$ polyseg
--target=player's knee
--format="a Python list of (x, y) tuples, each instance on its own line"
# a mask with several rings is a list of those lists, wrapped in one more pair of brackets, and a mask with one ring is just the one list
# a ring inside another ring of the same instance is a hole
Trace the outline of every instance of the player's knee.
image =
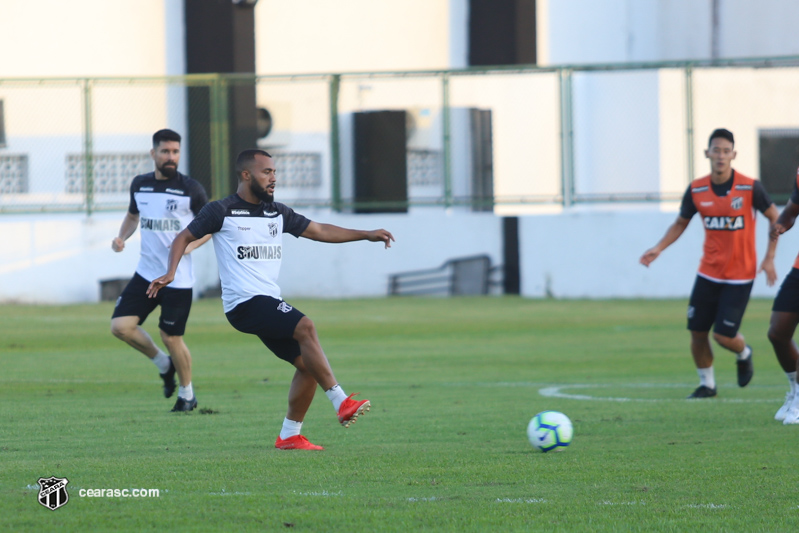
[(715, 342), (723, 346), (727, 345), (733, 341), (733, 337), (726, 336), (715, 332), (713, 334), (713, 338)]
[(295, 328), (294, 335), (294, 339), (301, 343), (305, 340), (313, 339), (316, 338), (316, 334), (314, 322), (306, 316), (301, 319)]
[(112, 320), (111, 325), (111, 332), (117, 339), (125, 340), (130, 337), (132, 332), (130, 327), (122, 323)]
[(768, 331), (767, 335), (770, 342), (774, 345), (783, 343), (786, 341), (786, 337), (781, 329), (773, 325), (771, 325)]
[(184, 344), (183, 340), (183, 336), (166, 334), (162, 329), (160, 332), (162, 341), (166, 346), (171, 353), (175, 349), (182, 347)]

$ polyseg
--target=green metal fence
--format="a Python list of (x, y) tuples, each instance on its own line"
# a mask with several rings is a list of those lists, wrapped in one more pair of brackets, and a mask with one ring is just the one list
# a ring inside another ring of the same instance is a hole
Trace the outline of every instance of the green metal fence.
[[(254, 87), (255, 107), (267, 110), (272, 130), (254, 135), (247, 143), (269, 150), (278, 162), (280, 199), (296, 205), (346, 210), (371, 207), (355, 197), (353, 115), (378, 110), (404, 110), (407, 118), (408, 197), (398, 207), (440, 206), (513, 213), (540, 206), (569, 206), (582, 203), (678, 200), (690, 179), (707, 172), (703, 152), (710, 130), (724, 126), (736, 133), (737, 169), (761, 177), (777, 198), (785, 199), (794, 179), (786, 169), (799, 162), (788, 148), (799, 135), (799, 57), (792, 57), (546, 67), (505, 67), (431, 71), (338, 73), (282, 76), (208, 75), (132, 78), (0, 79), (0, 213), (118, 210), (127, 206), (129, 182), (134, 175), (151, 170), (150, 137), (155, 130), (168, 126), (184, 134), (182, 170), (204, 181), (213, 199), (232, 193), (231, 139), (242, 139), (236, 114), (252, 108), (237, 101), (238, 87)], [(476, 116), (485, 122), (475, 126)]]

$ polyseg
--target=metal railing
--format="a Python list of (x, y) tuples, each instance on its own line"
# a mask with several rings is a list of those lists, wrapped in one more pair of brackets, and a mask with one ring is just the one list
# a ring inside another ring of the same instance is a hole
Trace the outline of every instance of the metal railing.
[[(528, 206), (612, 202), (655, 202), (678, 199), (689, 181), (704, 171), (704, 141), (714, 127), (727, 127), (736, 133), (739, 166), (749, 174), (758, 175), (757, 140), (760, 129), (797, 129), (799, 117), (794, 101), (799, 87), (799, 56), (784, 57), (552, 66), (505, 66), (469, 69), (255, 76), (223, 74), (114, 78), (0, 79), (0, 99), (3, 103), (5, 146), (0, 147), (0, 213), (123, 209), (128, 203), (127, 191), (114, 184), (128, 181), (135, 165), (111, 164), (125, 155), (147, 154), (151, 132), (167, 126), (184, 133), (184, 152), (202, 152), (208, 168), (191, 168), (186, 153), (180, 167), (193, 176), (202, 175), (213, 199), (230, 194), (232, 95), (237, 85), (255, 86), (257, 105), (269, 109), (274, 119), (273, 132), (252, 142), (290, 160), (316, 162), (295, 168), (316, 174), (293, 180), (298, 186), (280, 189), (280, 197), (295, 205), (345, 210), (374, 207), (402, 208), (430, 206), (504, 210), (522, 209)], [(407, 131), (409, 151), (437, 155), (424, 161), (441, 167), (430, 173), (441, 180), (410, 180), (407, 200), (372, 203), (358, 200), (354, 194), (352, 114), (383, 109), (404, 109), (415, 122)], [(493, 196), (473, 195), (475, 169), (464, 163), (474, 146), (466, 131), (463, 109), (485, 109), (492, 113)], [(66, 186), (77, 168), (76, 158), (82, 159), (83, 187)], [(202, 92), (202, 99), (191, 99), (190, 88)]]

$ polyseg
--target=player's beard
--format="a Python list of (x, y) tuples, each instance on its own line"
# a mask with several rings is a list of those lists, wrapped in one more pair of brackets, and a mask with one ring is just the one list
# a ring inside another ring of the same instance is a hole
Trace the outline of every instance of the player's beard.
[(177, 176), (177, 165), (173, 163), (166, 163), (158, 168), (159, 172), (164, 176), (169, 179), (173, 178)]
[(272, 203), (274, 200), (274, 195), (269, 193), (266, 189), (261, 188), (254, 179), (250, 184), (250, 189), (253, 194), (258, 198), (263, 201), (267, 203)]

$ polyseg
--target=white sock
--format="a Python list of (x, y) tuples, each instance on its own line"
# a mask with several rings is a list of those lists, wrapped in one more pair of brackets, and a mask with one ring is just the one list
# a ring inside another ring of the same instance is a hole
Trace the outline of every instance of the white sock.
[(338, 413), (339, 408), (342, 402), (347, 398), (346, 394), (338, 383), (335, 386), (324, 392), (328, 398), (333, 404), (334, 409)]
[(797, 376), (797, 372), (795, 371), (793, 372), (786, 372), (786, 375), (789, 381), (791, 393), (796, 393), (799, 388), (799, 387), (796, 380)]
[(282, 429), (280, 433), (280, 439), (286, 439), (295, 436), (300, 435), (302, 424), (302, 422), (292, 421), (285, 417), (283, 424)]
[(160, 373), (165, 373), (169, 370), (170, 366), (170, 360), (168, 355), (159, 349), (159, 350), (155, 357), (152, 358), (153, 363), (158, 367)]
[(179, 385), (178, 396), (186, 400), (190, 400), (194, 398), (193, 388), (191, 383), (184, 387)]
[(742, 361), (747, 359), (751, 356), (752, 352), (751, 348), (747, 345), (746, 345), (743, 351), (737, 354), (737, 360)]
[(706, 368), (696, 368), (700, 379), (700, 386), (703, 385), (714, 390), (716, 387), (714, 375), (714, 370), (712, 366)]

